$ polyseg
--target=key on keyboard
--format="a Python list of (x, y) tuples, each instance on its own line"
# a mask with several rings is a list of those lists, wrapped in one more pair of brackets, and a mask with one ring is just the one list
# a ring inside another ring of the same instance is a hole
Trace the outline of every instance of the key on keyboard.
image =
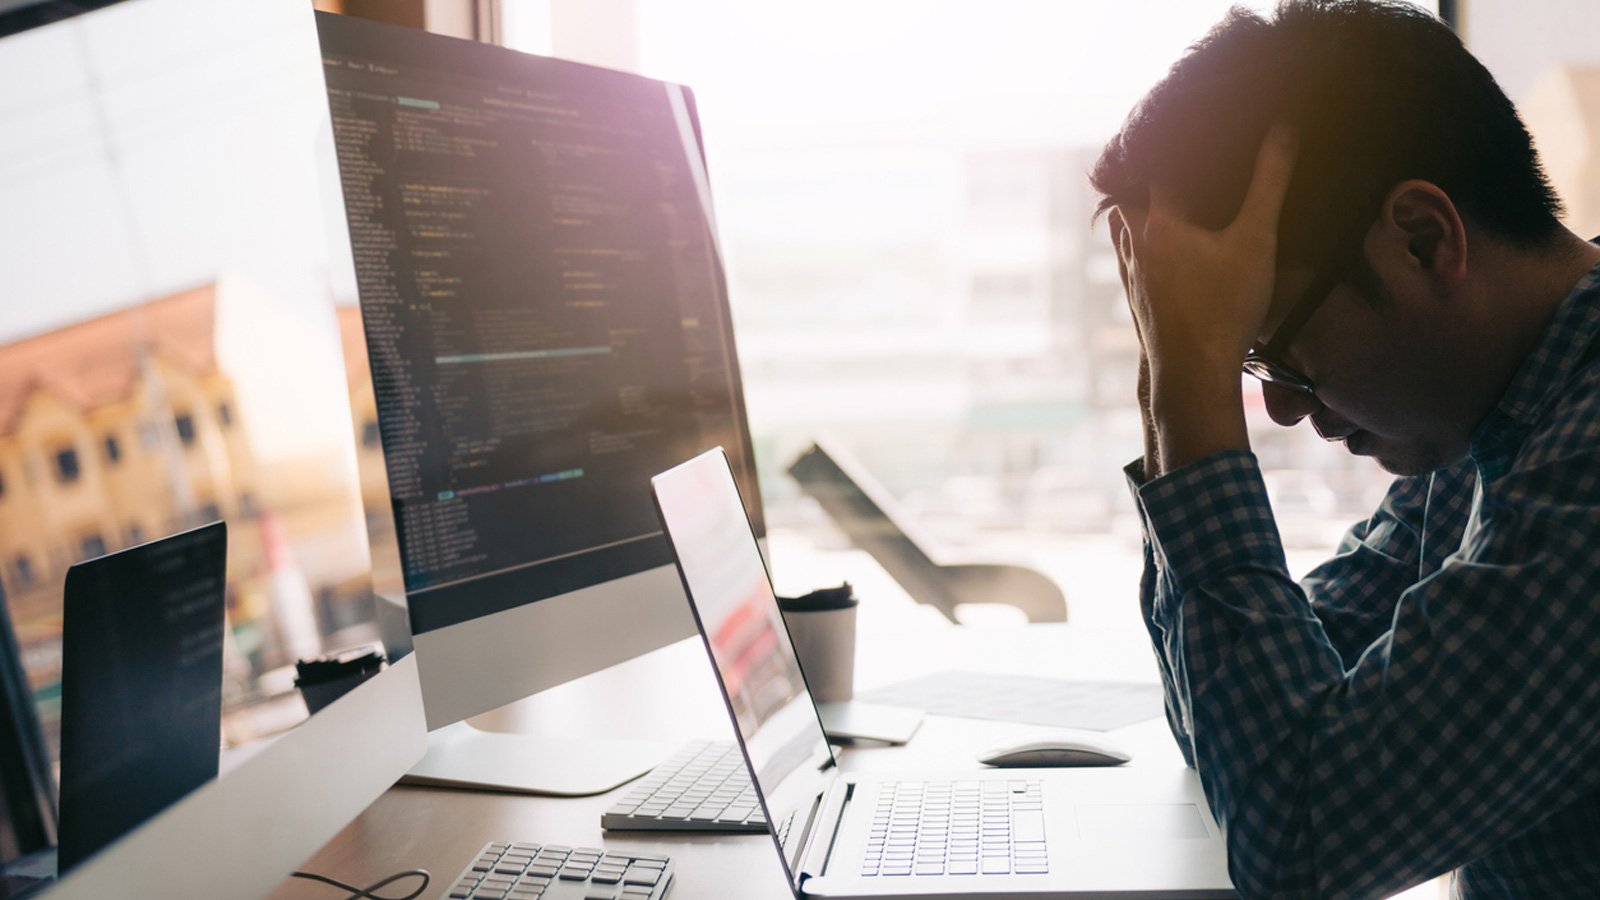
[(1043, 818), (1042, 785), (1038, 780), (974, 781), (949, 782), (898, 782), (880, 787), (861, 873), (865, 876), (1048, 874), (1048, 857)]
[(768, 831), (763, 812), (751, 786), (745, 760), (734, 742), (698, 741), (686, 745), (670, 759), (655, 768), (620, 801), (602, 814), (601, 827), (612, 830), (665, 830), (761, 833)]
[(477, 858), (460, 874), (444, 896), (450, 900), (659, 900), (664, 897), (673, 876), (673, 865), (668, 857), (612, 852), (597, 849), (519, 842), (490, 842), (480, 852)]

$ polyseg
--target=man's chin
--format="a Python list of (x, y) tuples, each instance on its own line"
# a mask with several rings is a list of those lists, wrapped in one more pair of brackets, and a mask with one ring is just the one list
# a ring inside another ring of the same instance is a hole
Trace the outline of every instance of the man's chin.
[(1373, 456), (1374, 460), (1382, 469), (1391, 474), (1402, 477), (1411, 477), (1426, 474), (1442, 467), (1440, 466), (1421, 465), (1409, 460), (1402, 460), (1380, 456)]
[(1432, 447), (1397, 447), (1383, 446), (1368, 433), (1362, 432), (1351, 436), (1346, 442), (1347, 451), (1354, 455), (1370, 457), (1383, 469), (1393, 475), (1404, 477), (1423, 475), (1452, 465), (1465, 455), (1443, 453)]

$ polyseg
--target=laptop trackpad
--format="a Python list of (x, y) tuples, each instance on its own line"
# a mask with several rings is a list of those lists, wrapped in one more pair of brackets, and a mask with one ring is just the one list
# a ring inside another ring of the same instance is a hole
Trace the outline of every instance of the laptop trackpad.
[(1148, 839), (1205, 839), (1210, 836), (1198, 806), (1190, 803), (1171, 804), (1082, 804), (1075, 807), (1080, 836), (1085, 839), (1141, 838)]

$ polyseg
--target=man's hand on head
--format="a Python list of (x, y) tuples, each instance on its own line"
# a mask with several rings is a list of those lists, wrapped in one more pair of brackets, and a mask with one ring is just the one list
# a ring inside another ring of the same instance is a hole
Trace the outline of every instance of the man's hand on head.
[[(1134, 318), (1136, 334), (1140, 347), (1137, 376), (1137, 397), (1142, 423), (1144, 456), (1143, 461), (1144, 478), (1148, 480), (1157, 477), (1160, 473), (1157, 429), (1152, 409), (1150, 367), (1144, 338), (1138, 327), (1138, 318)], [(1118, 244), (1125, 222), (1119, 209), (1113, 207), (1108, 217), (1108, 223), (1114, 245)], [(1120, 280), (1132, 308), (1133, 290), (1129, 280), (1127, 262), (1118, 246), (1118, 264)]]
[(1294, 165), (1295, 137), (1284, 125), (1273, 126), (1259, 151), (1250, 187), (1235, 220), (1218, 232), (1188, 223), (1167, 190), (1152, 184), (1149, 207), (1118, 206), (1109, 219), (1125, 289), (1142, 347), (1142, 365), (1148, 365), (1148, 388), (1146, 463), (1147, 475), (1171, 471), (1191, 461), (1228, 449), (1248, 449), (1242, 400), (1240, 364), (1264, 327), (1273, 291), (1279, 216)]

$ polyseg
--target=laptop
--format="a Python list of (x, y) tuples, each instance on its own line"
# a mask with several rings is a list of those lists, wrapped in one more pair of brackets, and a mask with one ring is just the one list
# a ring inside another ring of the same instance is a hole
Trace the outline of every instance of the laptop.
[(771, 825), (777, 854), (796, 898), (1071, 897), (1219, 898), (1236, 896), (1227, 873), (1225, 846), (1194, 772), (1185, 768), (979, 769), (918, 773), (842, 773), (832, 754), (787, 632), (726, 456), (718, 447), (651, 479), (656, 506), (720, 686), (759, 800)]
[(227, 539), (226, 523), (220, 521), (76, 564), (68, 570), (64, 586), (60, 778), (59, 871), (63, 876), (89, 857), (218, 776), (220, 754)]

